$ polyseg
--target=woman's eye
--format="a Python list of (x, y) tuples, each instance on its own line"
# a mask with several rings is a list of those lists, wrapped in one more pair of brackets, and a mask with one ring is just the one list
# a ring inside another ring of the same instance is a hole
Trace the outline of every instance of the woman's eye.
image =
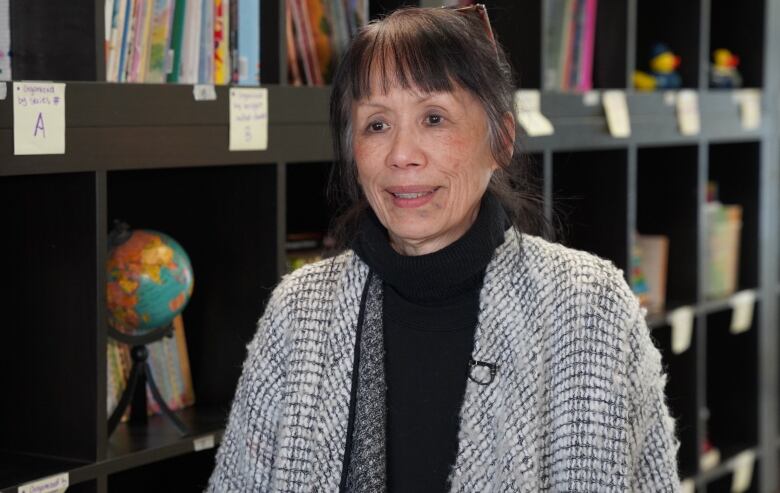
[(385, 130), (385, 123), (381, 121), (375, 121), (370, 123), (368, 127), (371, 132), (380, 132), (384, 130)]
[(441, 115), (435, 114), (431, 114), (426, 117), (427, 124), (432, 125), (439, 125), (442, 121), (443, 119)]

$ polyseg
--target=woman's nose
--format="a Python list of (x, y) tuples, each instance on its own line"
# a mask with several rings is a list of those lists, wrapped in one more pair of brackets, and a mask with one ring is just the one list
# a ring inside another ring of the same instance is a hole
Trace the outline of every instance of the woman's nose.
[(415, 166), (421, 166), (425, 165), (425, 153), (421, 144), (417, 130), (408, 126), (398, 126), (394, 129), (391, 148), (387, 158), (387, 165), (392, 167), (401, 168), (405, 168)]

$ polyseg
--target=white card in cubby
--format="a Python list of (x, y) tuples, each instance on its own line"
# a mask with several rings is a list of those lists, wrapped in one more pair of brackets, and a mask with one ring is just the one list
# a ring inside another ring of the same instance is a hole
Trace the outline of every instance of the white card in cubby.
[(677, 95), (676, 102), (677, 116), (680, 133), (687, 136), (696, 135), (700, 133), (700, 117), (698, 101), (698, 96), (696, 92), (692, 90), (680, 90)]
[(24, 484), (18, 487), (18, 493), (62, 493), (66, 491), (69, 486), (69, 473), (62, 473)]
[(630, 117), (625, 92), (621, 90), (606, 90), (602, 96), (602, 102), (605, 113), (610, 134), (614, 137), (619, 138), (625, 138), (630, 137), (631, 133)]
[(695, 313), (692, 307), (688, 306), (683, 306), (669, 312), (666, 318), (668, 323), (671, 327), (672, 332), (671, 347), (673, 354), (680, 354), (684, 352), (689, 348), (691, 344)]
[(751, 487), (755, 460), (755, 453), (752, 451), (744, 451), (733, 459), (734, 470), (732, 478), (732, 482), (731, 489), (732, 493), (742, 493), (746, 491)]
[(756, 299), (756, 295), (754, 291), (750, 290), (746, 290), (737, 293), (732, 296), (729, 301), (732, 308), (732, 315), (730, 327), (731, 334), (738, 334), (749, 330), (752, 325), (754, 311)]
[(32, 155), (65, 154), (65, 84), (48, 82), (13, 82), (14, 140), (14, 155)]
[(229, 151), (255, 150), (266, 150), (268, 146), (268, 88), (231, 88), (229, 92), (230, 133), (229, 138)]
[(542, 114), (540, 106), (541, 102), (540, 92), (537, 90), (519, 90), (515, 92), (515, 107), (517, 120), (528, 136), (533, 137), (548, 136), (554, 134), (554, 128), (551, 122)]

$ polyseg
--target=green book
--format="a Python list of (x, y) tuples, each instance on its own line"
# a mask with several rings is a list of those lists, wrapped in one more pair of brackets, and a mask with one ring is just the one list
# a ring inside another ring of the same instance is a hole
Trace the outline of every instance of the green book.
[(170, 49), (173, 53), (173, 61), (171, 71), (167, 77), (167, 81), (173, 83), (178, 82), (181, 62), (181, 50), (183, 38), (186, 6), (186, 0), (176, 0), (175, 4), (171, 35)]

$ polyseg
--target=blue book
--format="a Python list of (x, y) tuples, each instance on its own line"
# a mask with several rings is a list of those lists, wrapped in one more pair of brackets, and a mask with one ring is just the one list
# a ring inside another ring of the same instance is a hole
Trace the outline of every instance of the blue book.
[(117, 81), (122, 81), (125, 68), (127, 47), (129, 33), (131, 28), (130, 26), (132, 22), (131, 17), (133, 4), (133, 0), (128, 0), (126, 6), (126, 10), (123, 29), (121, 48), (119, 55), (120, 56), (117, 77)]
[(238, 7), (238, 27), (239, 85), (259, 85), (260, 79), (260, 0), (239, 0)]

